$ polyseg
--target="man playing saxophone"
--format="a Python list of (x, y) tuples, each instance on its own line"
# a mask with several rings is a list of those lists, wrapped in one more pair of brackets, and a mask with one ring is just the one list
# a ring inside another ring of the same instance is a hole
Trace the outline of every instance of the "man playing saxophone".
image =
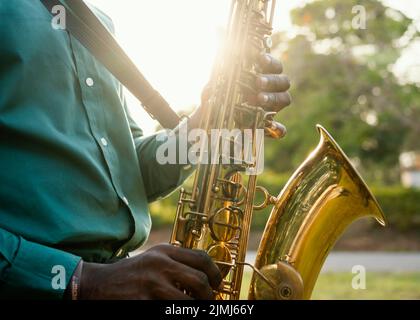
[[(151, 226), (148, 203), (167, 195), (180, 185), (193, 169), (182, 165), (161, 165), (156, 162), (155, 153), (160, 144), (155, 135), (145, 136), (129, 115), (120, 85), (110, 73), (74, 38), (67, 33), (51, 29), (50, 16), (40, 1), (12, 1), (0, 0), (1, 27), (0, 62), (0, 198), (0, 297), (59, 299), (211, 299), (221, 280), (219, 269), (204, 252), (165, 245), (156, 246), (136, 256), (128, 257), (128, 253), (140, 247), (147, 239)], [(261, 73), (255, 81), (256, 92), (248, 98), (268, 110), (276, 112), (290, 104), (289, 80), (282, 72), (282, 65), (268, 54), (260, 55), (259, 65)], [(198, 108), (188, 120), (188, 129), (198, 128), (202, 108)], [(102, 12), (94, 11), (112, 32), (112, 23)], [(56, 280), (58, 274), (65, 275), (61, 282)]]

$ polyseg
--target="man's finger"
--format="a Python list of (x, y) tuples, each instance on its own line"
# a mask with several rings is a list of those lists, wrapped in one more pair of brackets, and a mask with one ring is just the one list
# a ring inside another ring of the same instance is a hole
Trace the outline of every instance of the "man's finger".
[(288, 90), (290, 87), (290, 82), (289, 78), (285, 75), (273, 74), (264, 74), (257, 77), (257, 87), (261, 90), (267, 92), (280, 92)]
[(219, 268), (205, 252), (201, 250), (194, 250), (172, 246), (170, 245), (166, 245), (164, 246), (159, 246), (168, 256), (174, 260), (198, 270), (204, 272), (207, 276), (210, 284), (215, 290), (219, 287), (222, 277)]
[(165, 286), (162, 286), (157, 294), (158, 298), (164, 300), (193, 300), (193, 297), (189, 296), (179, 289), (173, 286), (169, 285)]
[(213, 291), (209, 283), (208, 277), (205, 273), (192, 268), (184, 264), (174, 261), (174, 272), (172, 275), (172, 279), (174, 282), (179, 284), (181, 288), (185, 289), (192, 294), (193, 297), (197, 299), (210, 300), (214, 298)]
[(273, 111), (277, 112), (290, 105), (291, 101), (291, 97), (289, 93), (287, 92), (281, 92), (273, 93), (267, 92), (263, 92), (258, 95), (258, 100), (261, 106), (262, 107), (268, 111)]
[(279, 74), (283, 72), (283, 66), (281, 62), (277, 59), (276, 59), (269, 54), (264, 54), (260, 56), (259, 63), (258, 63), (262, 73), (264, 73)]

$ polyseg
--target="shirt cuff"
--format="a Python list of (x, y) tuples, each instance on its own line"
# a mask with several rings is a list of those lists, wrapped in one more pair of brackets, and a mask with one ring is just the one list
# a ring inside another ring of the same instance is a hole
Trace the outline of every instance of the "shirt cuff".
[(20, 242), (18, 250), (9, 268), (4, 271), (3, 280), (6, 285), (6, 289), (10, 297), (30, 298), (41, 299), (62, 299), (65, 290), (81, 258), (70, 253), (28, 241), (20, 237)]

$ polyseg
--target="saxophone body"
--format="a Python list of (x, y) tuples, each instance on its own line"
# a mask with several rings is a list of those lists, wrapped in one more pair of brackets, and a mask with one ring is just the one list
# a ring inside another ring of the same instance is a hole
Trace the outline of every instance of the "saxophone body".
[[(262, 158), (264, 147), (264, 136), (279, 138), (285, 134), (285, 129), (273, 119), (275, 114), (246, 102), (246, 94), (253, 90), (253, 84), (258, 73), (257, 56), (270, 50), (270, 38), (276, 0), (232, 0), (225, 44), (214, 67), (212, 77), (212, 91), (204, 110), (200, 125), (211, 141), (211, 147), (202, 148), (191, 190), (181, 189), (170, 242), (176, 246), (206, 251), (219, 267), (223, 276), (222, 286), (215, 293), (216, 299), (240, 299), (244, 267), (250, 267), (253, 272), (248, 299), (309, 299), (321, 268), (330, 250), (348, 225), (358, 218), (372, 216), (384, 226), (385, 219), (379, 206), (368, 188), (337, 144), (324, 128), (318, 127), (321, 137), (320, 144), (296, 171), (278, 197), (270, 195), (265, 188), (257, 185), (257, 177), (262, 171)], [(253, 212), (269, 206), (273, 207), (259, 246), (255, 266), (245, 262)], [(265, 198), (261, 204), (254, 204), (256, 192), (261, 192)]]

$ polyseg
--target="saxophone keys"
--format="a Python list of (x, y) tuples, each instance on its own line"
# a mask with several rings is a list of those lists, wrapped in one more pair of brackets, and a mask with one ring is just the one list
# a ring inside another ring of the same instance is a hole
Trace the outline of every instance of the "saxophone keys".
[(207, 253), (213, 260), (218, 267), (221, 273), (222, 277), (223, 278), (227, 278), (226, 277), (229, 273), (233, 265), (233, 261), (232, 256), (230, 251), (227, 247), (223, 242), (221, 242), (210, 247), (207, 251)]
[(271, 50), (273, 45), (272, 38), (271, 36), (266, 36), (263, 38), (263, 42), (265, 49), (270, 50)]
[(267, 206), (275, 204), (278, 200), (278, 198), (274, 196), (270, 195), (270, 194), (267, 189), (261, 186), (257, 186), (255, 191), (259, 191), (263, 193), (264, 199), (262, 203), (260, 204), (254, 204), (253, 209), (256, 210), (261, 210), (266, 208)]
[(278, 122), (271, 120), (267, 121), (266, 122), (266, 127), (264, 128), (265, 132), (265, 135), (268, 136), (272, 138), (278, 139), (282, 138), (287, 134), (287, 130), (286, 127), (282, 124)]
[(238, 228), (240, 229), (243, 214), (240, 208), (230, 207), (222, 207), (213, 214), (209, 221), (209, 227), (212, 235), (215, 240), (223, 242), (228, 242), (232, 240), (236, 236)]
[(303, 299), (303, 281), (301, 275), (289, 264), (281, 261), (276, 264), (267, 265), (261, 268), (254, 276), (254, 282), (252, 286), (252, 293), (257, 300), (299, 300)]

